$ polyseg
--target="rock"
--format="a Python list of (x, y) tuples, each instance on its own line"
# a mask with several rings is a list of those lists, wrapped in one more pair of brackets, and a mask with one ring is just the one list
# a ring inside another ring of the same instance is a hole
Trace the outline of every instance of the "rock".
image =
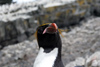
[(64, 67), (75, 67), (76, 65), (76, 63), (74, 62), (70, 62), (69, 64)]
[[(100, 58), (99, 60), (100, 55), (99, 55), (100, 51), (98, 52), (96, 52), (88, 58), (87, 59), (81, 58), (83, 57), (76, 58), (76, 60), (69, 63), (64, 67), (83, 67), (87, 65), (87, 67), (96, 67), (100, 66), (99, 64)], [(94, 58), (94, 56), (98, 56), (99, 57)], [(90, 61), (89, 62), (89, 60), (90, 60)], [(88, 62), (87, 63), (87, 61), (88, 61)], [(85, 64), (85, 62), (86, 62), (86, 63)]]
[(28, 38), (26, 34), (21, 34), (23, 35), (18, 36), (17, 41), (20, 42), (24, 41)]
[(87, 59), (87, 61), (86, 61), (88, 66), (90, 66), (97, 67), (99, 63), (98, 61), (100, 61), (100, 51), (96, 52)]
[(80, 57), (75, 60), (76, 64), (76, 66), (80, 66), (84, 65), (85, 59)]
[(91, 66), (93, 67), (97, 67), (98, 66), (98, 62), (95, 60), (93, 61)]
[(0, 0), (0, 5), (3, 4), (11, 3), (13, 1), (11, 0)]
[[(30, 22), (29, 20), (23, 20), (21, 19), (14, 21), (15, 23), (12, 22), (4, 23), (1, 22), (0, 25), (1, 26), (0, 29), (0, 35), (1, 33), (0, 38), (0, 42), (1, 48), (2, 48), (10, 44), (14, 44), (20, 42), (21, 42), (30, 38), (35, 32), (38, 25), (35, 21), (35, 24), (33, 20), (32, 19), (34, 18), (31, 18)], [(32, 41), (34, 38), (32, 39), (31, 37)]]
[(65, 67), (83, 67), (85, 60), (84, 58), (80, 57), (78, 58), (74, 61), (67, 64)]

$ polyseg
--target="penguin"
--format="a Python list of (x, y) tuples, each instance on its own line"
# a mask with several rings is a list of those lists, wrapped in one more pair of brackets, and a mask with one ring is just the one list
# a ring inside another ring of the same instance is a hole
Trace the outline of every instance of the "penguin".
[(64, 65), (63, 65), (61, 56), (62, 44), (59, 32), (58, 28), (56, 24), (57, 23), (49, 23), (41, 25), (37, 28), (37, 35), (36, 33), (38, 45), (39, 47), (39, 51), (37, 56), (34, 62), (33, 67), (64, 67)]

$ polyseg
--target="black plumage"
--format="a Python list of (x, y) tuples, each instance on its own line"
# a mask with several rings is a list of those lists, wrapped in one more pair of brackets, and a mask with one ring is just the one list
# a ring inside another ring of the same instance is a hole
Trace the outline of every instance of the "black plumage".
[[(61, 55), (62, 44), (61, 39), (59, 34), (58, 27), (56, 30), (55, 25), (57, 24), (53, 23), (52, 24), (48, 24), (42, 25), (37, 28), (37, 36), (38, 46), (43, 48), (44, 50), (44, 52), (48, 53), (54, 49), (54, 48), (58, 48), (58, 54), (54, 63), (53, 67), (64, 67), (62, 62)], [(45, 34), (43, 33), (45, 29), (48, 29), (50, 31), (46, 33), (45, 31)]]

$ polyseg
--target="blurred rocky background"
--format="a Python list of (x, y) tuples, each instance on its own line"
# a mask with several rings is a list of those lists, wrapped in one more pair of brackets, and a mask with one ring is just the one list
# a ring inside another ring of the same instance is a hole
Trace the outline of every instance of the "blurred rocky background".
[(61, 30), (62, 29), (63, 29), (61, 38), (62, 40), (63, 45), (62, 50), (62, 58), (63, 62), (66, 67), (100, 67), (100, 24), (100, 11), (99, 5), (100, 7), (100, 1), (98, 0), (55, 0), (54, 1), (52, 0), (48, 1), (46, 0), (30, 1), (32, 2), (17, 3), (15, 0), (14, 2), (11, 0), (0, 0), (0, 67), (32, 67), (34, 60), (37, 55), (38, 51), (38, 47), (37, 42), (34, 36), (35, 32), (36, 32), (36, 28), (40, 25), (44, 23), (51, 23), (55, 22)]

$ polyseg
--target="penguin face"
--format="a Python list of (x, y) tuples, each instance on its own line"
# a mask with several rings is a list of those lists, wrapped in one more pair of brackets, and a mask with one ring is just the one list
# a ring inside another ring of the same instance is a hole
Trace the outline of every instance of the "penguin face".
[(49, 25), (48, 23), (47, 25), (43, 25), (42, 27), (42, 25), (37, 28), (37, 34), (43, 34), (43, 32)]
[(37, 28), (37, 39), (39, 47), (41, 47), (45, 49), (52, 48), (54, 48), (59, 47), (61, 42), (59, 34), (57, 25), (55, 23), (52, 23), (48, 24), (42, 25)]
[(58, 28), (56, 24), (54, 23), (47, 23), (49, 24), (44, 24), (38, 27), (37, 29), (39, 34), (46, 34), (44, 33), (52, 34), (57, 32), (58, 30)]

